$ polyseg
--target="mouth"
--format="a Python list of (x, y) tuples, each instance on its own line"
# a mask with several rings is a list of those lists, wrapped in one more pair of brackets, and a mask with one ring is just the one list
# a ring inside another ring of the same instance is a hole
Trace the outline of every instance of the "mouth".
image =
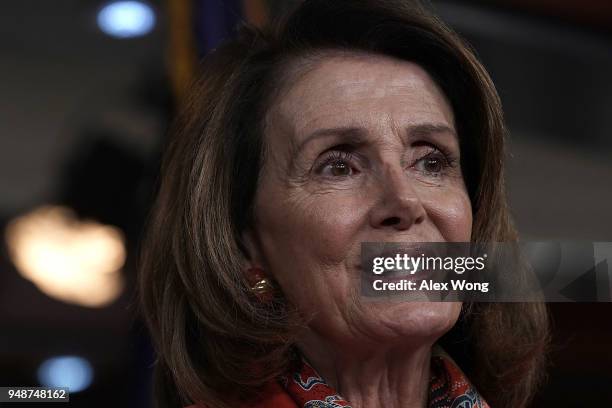
[(392, 282), (404, 280), (415, 281), (431, 278), (436, 271), (433, 269), (428, 269), (426, 265), (425, 259), (432, 257), (443, 257), (443, 246), (438, 244), (428, 243), (362, 243), (361, 261), (356, 267), (360, 272), (362, 278), (370, 282), (381, 279), (387, 282)]

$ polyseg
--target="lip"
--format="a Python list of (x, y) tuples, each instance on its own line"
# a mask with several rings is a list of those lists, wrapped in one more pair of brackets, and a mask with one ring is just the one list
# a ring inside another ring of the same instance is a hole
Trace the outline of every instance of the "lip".
[[(375, 243), (383, 246), (379, 247), (370, 248), (371, 253), (367, 256), (364, 256), (362, 247), (361, 261), (355, 267), (364, 274), (371, 275), (371, 267), (375, 258), (383, 257), (384, 258), (394, 258), (398, 255), (402, 256), (407, 255), (410, 257), (419, 257), (423, 255), (426, 257), (444, 257), (441, 243), (424, 242), (412, 243), (390, 242), (383, 243)], [(383, 275), (374, 275), (375, 280), (384, 277), (387, 279), (400, 278), (414, 280), (415, 275), (422, 277), (427, 274), (433, 273), (434, 271), (419, 270), (413, 273), (409, 271), (399, 270), (386, 271)], [(368, 268), (367, 272), (364, 266)]]
[(381, 280), (384, 282), (393, 283), (397, 282), (406, 281), (418, 282), (427, 279), (431, 279), (437, 271), (427, 270), (420, 270), (412, 274), (410, 272), (402, 271), (390, 271), (380, 275), (366, 274), (365, 277), (370, 284), (377, 280)]
[[(405, 300), (414, 299), (413, 296), (422, 296), (423, 294), (420, 289), (421, 282), (431, 279), (437, 280), (439, 272), (427, 270), (422, 270), (412, 274), (405, 271), (398, 271), (386, 272), (380, 275), (375, 275), (371, 273), (367, 273), (361, 272), (361, 292), (366, 298), (373, 299), (388, 299)], [(375, 290), (375, 281), (382, 281), (383, 284), (399, 284), (409, 281), (412, 289), (394, 290), (385, 290), (379, 291)], [(421, 302), (424, 300), (419, 298)]]

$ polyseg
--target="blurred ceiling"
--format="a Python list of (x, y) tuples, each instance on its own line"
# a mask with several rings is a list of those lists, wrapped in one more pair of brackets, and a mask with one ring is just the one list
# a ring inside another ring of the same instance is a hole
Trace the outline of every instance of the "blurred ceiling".
[(72, 152), (85, 127), (101, 129), (121, 129), (121, 142), (143, 154), (149, 153), (157, 144), (164, 125), (157, 112), (142, 103), (141, 89), (147, 88), (147, 82), (164, 75), (164, 56), (166, 40), (163, 13), (158, 13), (159, 20), (156, 29), (145, 37), (126, 40), (114, 39), (102, 33), (96, 25), (96, 13), (103, 1), (81, 0), (3, 0), (0, 9), (0, 74), (2, 78), (0, 107), (0, 214), (13, 214), (35, 204), (53, 199), (61, 177), (61, 165)]

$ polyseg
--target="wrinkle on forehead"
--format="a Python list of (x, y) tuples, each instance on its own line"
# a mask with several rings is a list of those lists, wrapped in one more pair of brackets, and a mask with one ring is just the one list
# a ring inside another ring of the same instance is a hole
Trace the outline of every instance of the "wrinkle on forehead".
[(357, 51), (339, 50), (327, 50), (316, 55), (301, 67), (299, 61), (293, 62), (294, 66), (287, 68), (290, 72), (281, 79), (281, 88), (266, 116), (265, 131), (268, 144), (275, 145), (268, 164), (282, 166), (289, 161), (292, 149), (310, 132), (318, 128), (346, 126), (362, 127), (373, 130), (398, 130), (405, 126), (423, 121), (445, 124), (449, 127), (455, 128), (453, 112), (446, 97), (428, 73), (417, 64), (383, 55)]

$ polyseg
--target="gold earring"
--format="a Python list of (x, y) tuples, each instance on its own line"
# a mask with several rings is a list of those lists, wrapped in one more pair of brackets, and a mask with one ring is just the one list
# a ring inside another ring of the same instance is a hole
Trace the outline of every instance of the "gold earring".
[(255, 283), (255, 285), (251, 287), (251, 290), (257, 294), (258, 295), (262, 295), (272, 290), (272, 286), (270, 282), (267, 278), (263, 278), (261, 279)]
[(270, 301), (273, 295), (273, 291), (274, 289), (270, 279), (266, 277), (264, 270), (258, 267), (252, 267), (247, 270), (247, 275), (250, 281), (255, 283), (249, 288), (261, 301), (266, 302)]

